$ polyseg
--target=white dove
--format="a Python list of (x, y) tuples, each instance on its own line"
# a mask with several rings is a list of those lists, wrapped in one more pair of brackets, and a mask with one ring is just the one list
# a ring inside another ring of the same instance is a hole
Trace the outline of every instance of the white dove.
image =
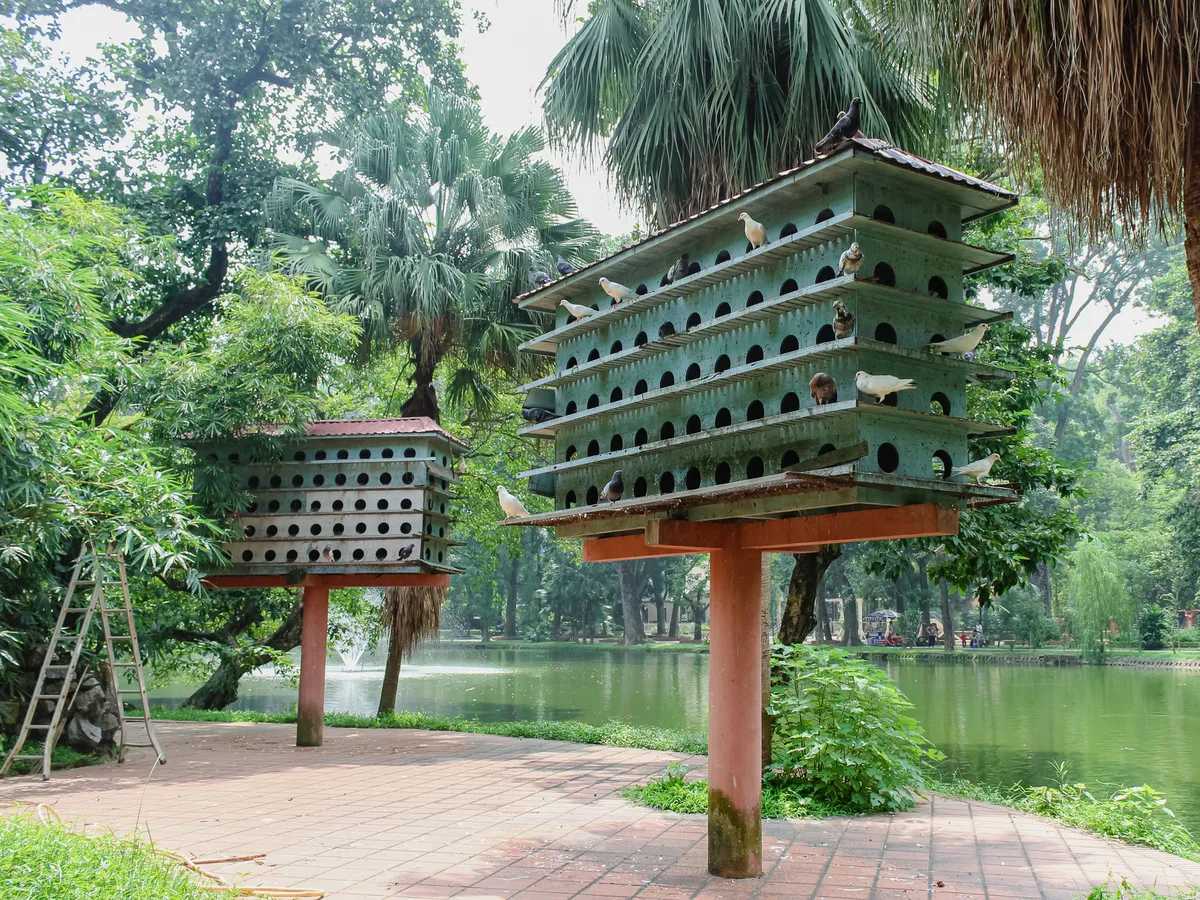
[(575, 319), (579, 319), (599, 313), (595, 308), (573, 303), (564, 299), (560, 301), (560, 306), (564, 307)]
[(947, 340), (932, 343), (928, 345), (929, 350), (934, 352), (964, 354), (973, 351), (981, 341), (989, 328), (988, 324), (980, 323), (972, 330), (958, 337)]
[(857, 242), (856, 241), (851, 244), (849, 248), (841, 254), (839, 261), (839, 276), (846, 274), (856, 274), (863, 266), (865, 258)]
[(634, 299), (638, 296), (636, 292), (626, 286), (601, 276), (599, 283), (604, 292), (618, 302)]
[(890, 394), (903, 390), (914, 389), (916, 386), (913, 380), (908, 378), (899, 378), (889, 375), (873, 375), (863, 371), (856, 372), (855, 380), (858, 390), (865, 394), (876, 397), (876, 402), (881, 403)]
[(762, 224), (752, 219), (748, 213), (742, 212), (738, 217), (739, 221), (744, 221), (744, 226), (745, 234), (748, 240), (752, 245), (756, 249), (764, 245), (767, 241), (766, 229)]
[(952, 468), (952, 475), (956, 476), (961, 475), (976, 479), (978, 483), (982, 484), (996, 462), (1001, 458), (999, 454), (994, 453), (986, 457), (970, 462), (966, 465)]
[(506, 520), (513, 518), (523, 518), (531, 516), (529, 512), (521, 501), (507, 490), (502, 484), (497, 489), (499, 503), (506, 516)]

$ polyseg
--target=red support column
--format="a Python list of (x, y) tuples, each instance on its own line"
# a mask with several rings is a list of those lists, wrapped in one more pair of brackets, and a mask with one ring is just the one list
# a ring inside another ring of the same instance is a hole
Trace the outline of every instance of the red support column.
[(711, 552), (710, 627), (708, 872), (728, 878), (759, 877), (762, 871), (761, 794), (761, 614), (762, 592), (761, 551), (735, 548)]
[(321, 746), (323, 739), (323, 725), (325, 672), (327, 651), (329, 587), (303, 587), (301, 651), (296, 745), (300, 747)]

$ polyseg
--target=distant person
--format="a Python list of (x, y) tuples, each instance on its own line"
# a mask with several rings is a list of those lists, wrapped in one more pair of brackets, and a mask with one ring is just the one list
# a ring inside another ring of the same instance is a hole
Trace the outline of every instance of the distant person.
[(982, 648), (983, 646), (983, 629), (981, 623), (977, 623), (975, 627), (973, 647)]
[(962, 632), (959, 636), (961, 641), (962, 648), (966, 649), (968, 636), (966, 632)]

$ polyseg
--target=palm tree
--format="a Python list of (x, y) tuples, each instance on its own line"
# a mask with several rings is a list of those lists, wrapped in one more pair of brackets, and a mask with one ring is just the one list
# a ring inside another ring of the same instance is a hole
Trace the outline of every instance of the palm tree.
[(389, 635), (389, 647), (378, 711), (379, 716), (395, 711), (402, 657), (410, 657), (416, 646), (424, 638), (437, 635), (440, 628), (440, 609), (447, 592), (445, 588), (416, 588), (390, 587), (385, 590), (381, 614), (381, 623)]
[[(937, 130), (932, 88), (925, 79), (911, 77), (879, 40), (856, 0), (727, 0), (719, 4), (697, 0), (594, 0), (590, 16), (554, 59), (544, 80), (544, 110), (552, 138), (562, 145), (593, 152), (608, 138), (603, 160), (622, 198), (644, 210), (648, 221), (660, 227), (688, 216), (812, 156), (812, 149), (854, 95), (864, 99), (863, 132), (917, 150), (928, 149)], [(560, 3), (564, 16), (573, 14), (574, 0)]]
[(282, 178), (276, 185), (267, 208), (277, 226), (276, 245), (288, 270), (308, 277), (335, 309), (357, 315), (363, 326), (363, 358), (376, 349), (407, 343), (413, 368), (411, 393), (401, 408), (401, 415), (441, 418), (434, 376), (444, 362), (449, 400), (487, 407), (493, 397), (479, 371), (486, 366), (522, 376), (532, 357), (516, 352), (521, 340), (535, 333), (526, 316), (509, 301), (528, 288), (529, 267), (535, 260), (546, 266), (560, 254), (581, 262), (598, 239), (594, 229), (578, 216), (558, 169), (533, 157), (545, 147), (540, 129), (530, 127), (502, 139), (487, 130), (475, 103), (430, 91), (424, 111), (401, 108), (347, 127), (333, 139), (348, 165), (326, 186)]
[(1041, 172), (1048, 198), (1069, 214), (1091, 238), (1109, 234), (1115, 222), (1132, 238), (1184, 223), (1186, 254), (1194, 304), (1200, 320), (1200, 6), (1193, 0), (1104, 0), (1090, 5), (1056, 0), (877, 0), (878, 12), (919, 63), (938, 68), (947, 95), (962, 108), (978, 111), (1001, 145), (1014, 153), (1027, 176)]

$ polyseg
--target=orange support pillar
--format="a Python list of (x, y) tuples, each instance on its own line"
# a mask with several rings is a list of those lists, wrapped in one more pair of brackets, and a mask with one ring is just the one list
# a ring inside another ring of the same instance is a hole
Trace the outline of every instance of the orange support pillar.
[(301, 651), (296, 746), (311, 747), (321, 746), (323, 739), (324, 694), (327, 648), (329, 588), (325, 586), (305, 586), (303, 592)]
[(761, 757), (762, 712), (761, 621), (762, 586), (761, 551), (735, 547), (711, 552), (710, 623), (708, 870), (711, 874), (728, 878), (760, 877), (762, 870), (761, 793), (762, 762)]

